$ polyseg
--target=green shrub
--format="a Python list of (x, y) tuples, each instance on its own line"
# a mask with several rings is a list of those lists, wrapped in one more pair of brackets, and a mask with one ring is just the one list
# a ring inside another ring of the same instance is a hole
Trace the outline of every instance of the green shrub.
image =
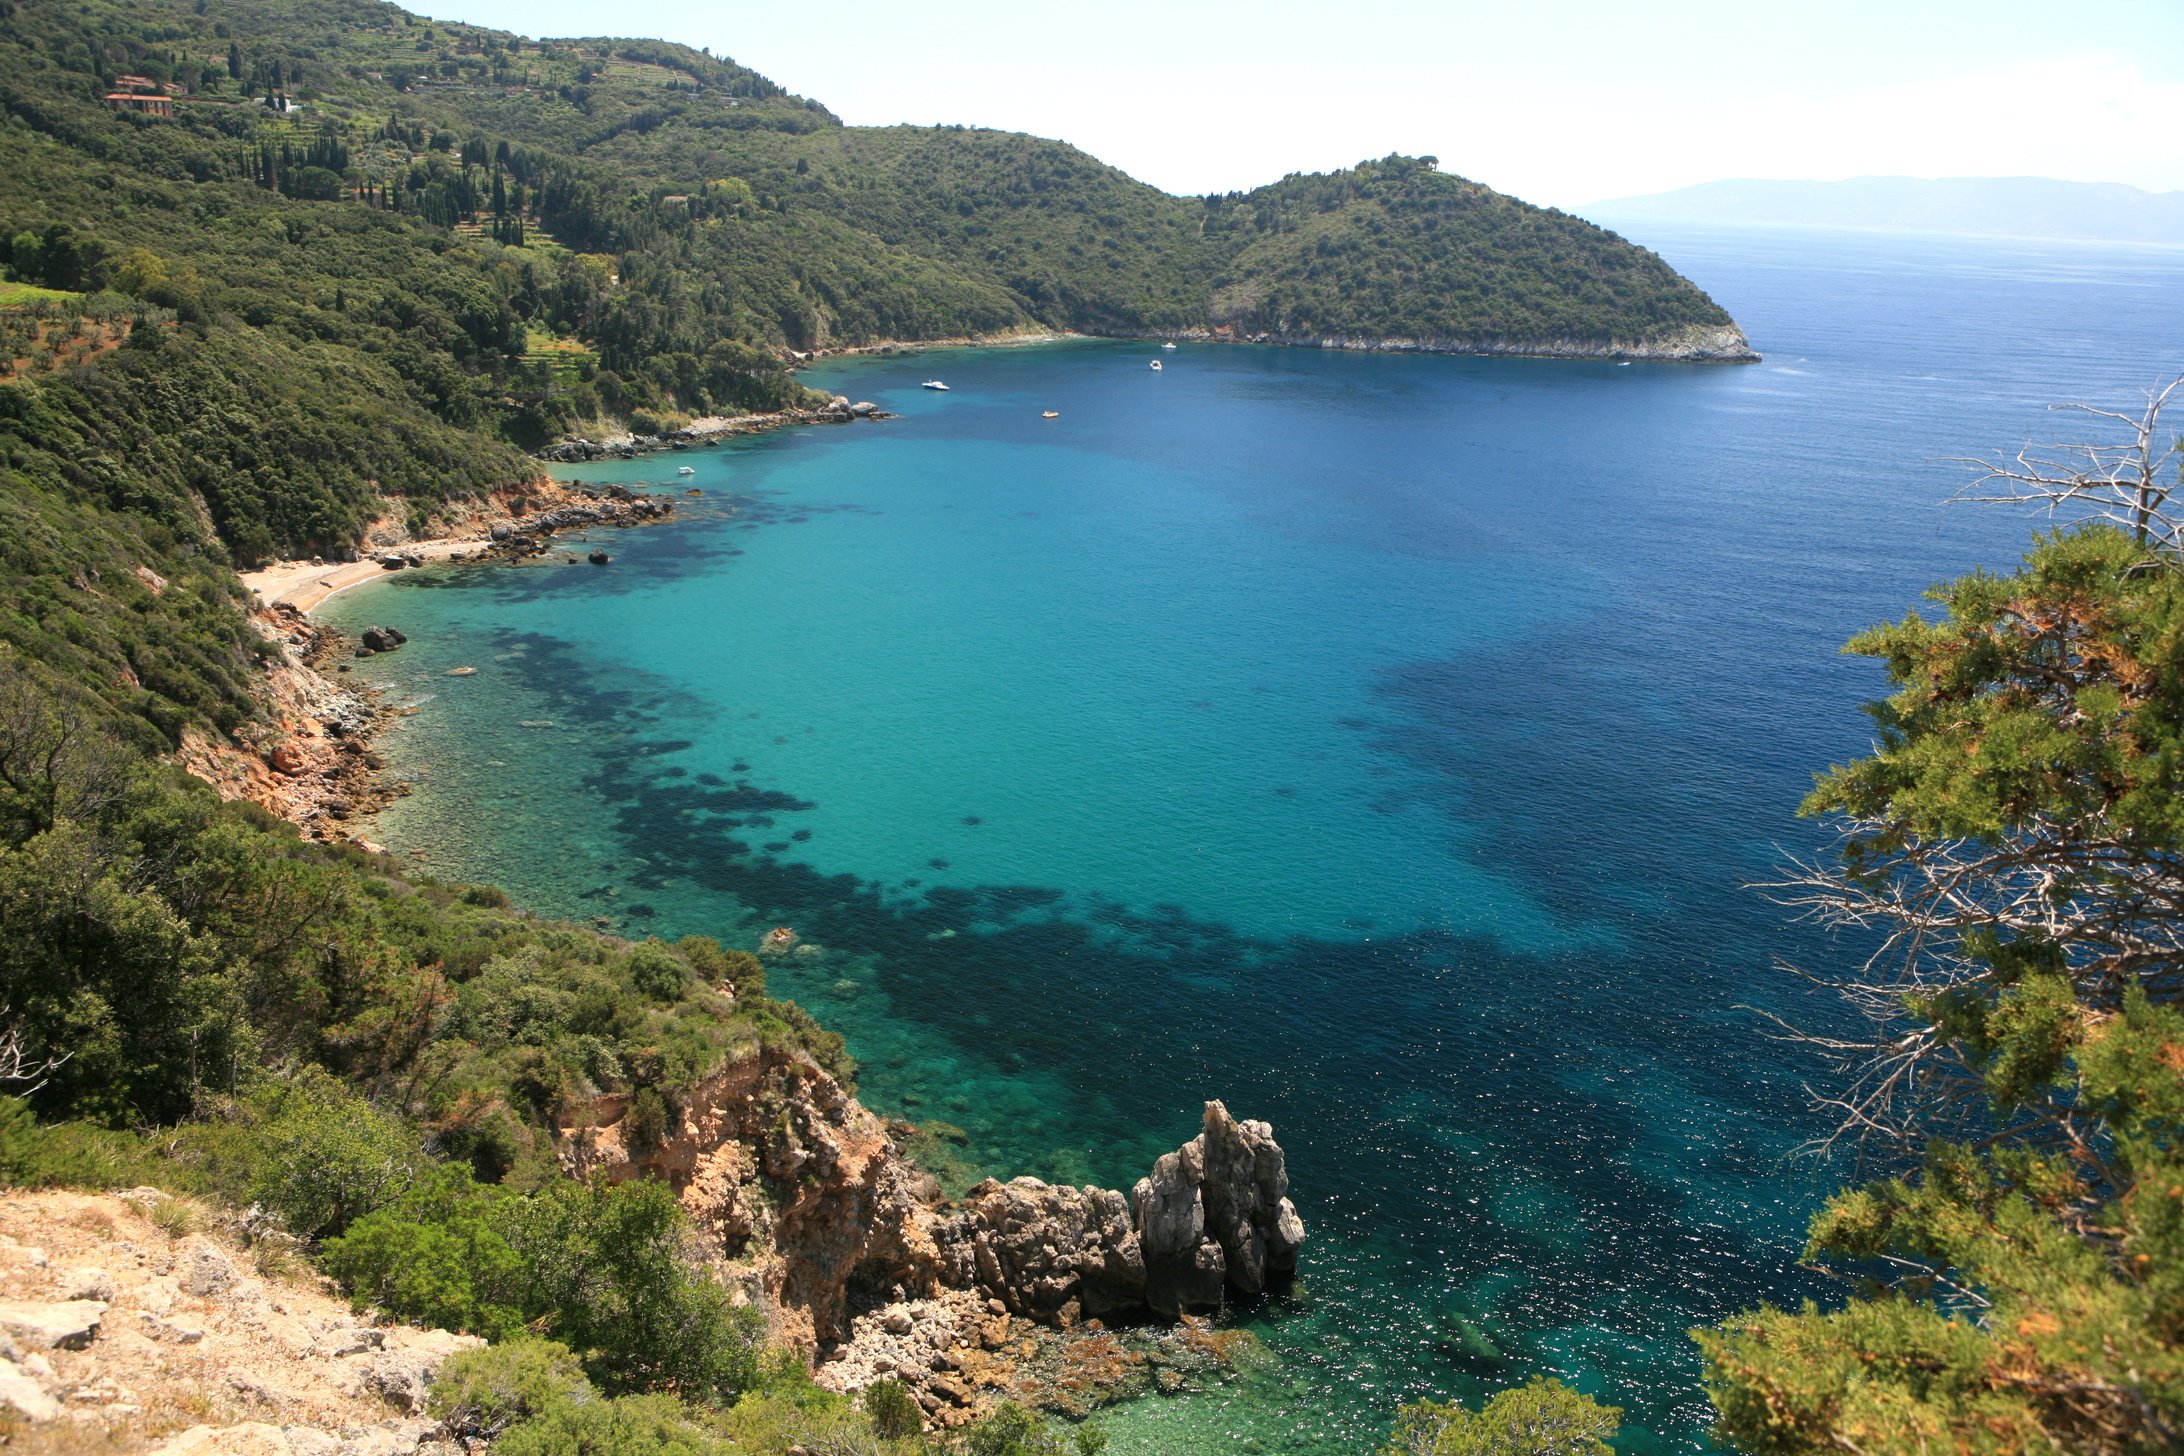
[(393, 1201), (407, 1188), (422, 1158), (413, 1135), (402, 1125), (322, 1073), (307, 1078), (277, 1099), (277, 1109), (260, 1127), (255, 1138), (257, 1164), (250, 1181), (250, 1196), (281, 1216), (289, 1229), (300, 1237), (316, 1240), (340, 1234), (355, 1220)]
[(691, 970), (674, 951), (657, 939), (648, 939), (633, 948), (625, 968), (625, 974), (638, 991), (657, 1003), (679, 1000), (689, 983)]
[(80, 1122), (39, 1125), (24, 1099), (0, 1096), (0, 1186), (23, 1188), (69, 1187), (99, 1189), (145, 1185), (163, 1186), (178, 1191), (197, 1191), (178, 1175), (183, 1171), (159, 1158), (141, 1136)]
[(535, 1325), (577, 1350), (589, 1375), (608, 1392), (671, 1391), (697, 1401), (728, 1401), (757, 1380), (764, 1324), (757, 1311), (732, 1305), (726, 1292), (704, 1269), (688, 1221), (670, 1188), (650, 1181), (615, 1184), (552, 1183), (515, 1207), (507, 1224), (508, 1240), (526, 1264), (526, 1303)]
[(750, 951), (725, 949), (711, 937), (691, 936), (678, 941), (675, 946), (698, 979), (711, 983), (726, 983), (738, 997), (764, 998), (766, 990), (765, 964)]
[(658, 1090), (646, 1086), (633, 1094), (624, 1123), (626, 1148), (634, 1155), (654, 1151), (665, 1141), (669, 1125), (669, 1108)]
[(403, 1319), (503, 1339), (520, 1330), (525, 1271), (521, 1260), (498, 1230), (513, 1196), (474, 1182), (468, 1169), (459, 1165), (434, 1168), (391, 1204), (355, 1220), (344, 1235), (327, 1240), (322, 1263), (360, 1306), (371, 1304)]
[(569, 1405), (598, 1398), (572, 1352), (564, 1345), (541, 1339), (525, 1337), (455, 1354), (444, 1364), (431, 1389), (428, 1411), (457, 1436), (492, 1441), (515, 1425)]
[(875, 1434), (885, 1439), (914, 1436), (922, 1430), (923, 1412), (902, 1381), (890, 1379), (877, 1382), (865, 1388), (860, 1399), (862, 1408), (871, 1421)]
[(1500, 1391), (1477, 1413), (1453, 1404), (1425, 1401), (1403, 1406), (1382, 1456), (1612, 1456), (1611, 1442), (1619, 1427), (1620, 1409), (1602, 1405), (1550, 1378), (1535, 1377), (1524, 1386)]
[(561, 1405), (508, 1430), (493, 1446), (494, 1456), (741, 1456), (735, 1451), (691, 1422), (684, 1406), (670, 1396), (634, 1396)]
[(1108, 1443), (1104, 1432), (1089, 1423), (1064, 1432), (1030, 1409), (1006, 1402), (984, 1419), (966, 1430), (962, 1442), (963, 1456), (1098, 1456)]

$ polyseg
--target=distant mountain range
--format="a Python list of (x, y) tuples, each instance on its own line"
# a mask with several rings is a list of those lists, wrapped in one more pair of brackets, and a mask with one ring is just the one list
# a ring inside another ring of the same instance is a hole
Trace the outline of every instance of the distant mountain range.
[(1762, 224), (2058, 238), (2184, 245), (2184, 192), (2153, 193), (2126, 185), (2073, 182), (2042, 178), (1958, 178), (1863, 177), (1834, 182), (1740, 179), (1708, 183), (1663, 193), (1601, 201), (1574, 211), (1594, 221)]

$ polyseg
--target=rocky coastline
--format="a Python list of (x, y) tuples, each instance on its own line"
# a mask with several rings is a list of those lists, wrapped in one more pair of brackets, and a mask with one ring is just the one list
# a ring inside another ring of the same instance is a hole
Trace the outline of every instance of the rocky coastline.
[(1116, 337), (1196, 343), (1252, 344), (1362, 352), (1634, 362), (1755, 363), (1762, 360), (1739, 327), (1732, 325), (1691, 325), (1663, 338), (1644, 340), (1462, 338), (1458, 337), (1382, 337), (1251, 330), (1225, 324), (1137, 332)]
[(303, 577), (290, 583), (279, 569), (258, 574), (261, 605), (251, 614), (251, 626), (270, 648), (257, 694), (264, 716), (226, 740), (197, 729), (185, 733), (175, 760), (229, 799), (247, 799), (296, 825), (306, 838), (321, 842), (353, 841), (370, 853), (381, 849), (357, 829), (364, 819), (408, 790), (383, 778), (385, 762), (373, 741), (400, 716), (367, 687), (341, 681), (354, 658), (398, 649), (407, 639), (398, 628), (374, 626), (354, 638), (311, 621), (306, 612), (333, 592), (391, 572), (422, 568), (427, 560), (450, 562), (518, 561), (547, 554), (556, 535), (574, 529), (635, 526), (673, 517), (675, 501), (614, 485), (581, 486), (542, 481), (483, 503), (454, 525), (456, 533), (419, 541), (390, 526), (368, 533), (363, 549), (350, 548), (331, 560), (291, 564)]
[(765, 1050), (721, 1068), (695, 1087), (644, 1146), (632, 1146), (626, 1097), (600, 1097), (557, 1130), (563, 1168), (574, 1177), (660, 1178), (677, 1191), (726, 1279), (771, 1313), (776, 1336), (812, 1357), (819, 1383), (846, 1393), (886, 1378), (901, 1379), (935, 1425), (958, 1426), (1002, 1399), (1032, 1400), (1076, 1412), (1196, 1365), (1221, 1364), (1237, 1341), (1196, 1324), (1193, 1316), (1288, 1283), (1306, 1232), (1288, 1193), (1286, 1160), (1267, 1123), (1236, 1120), (1219, 1101), (1207, 1102), (1199, 1134), (1159, 1160), (1131, 1191), (1050, 1185), (1035, 1178), (984, 1181), (955, 1202), (903, 1151), (915, 1128), (871, 1114), (805, 1054)]
[(869, 401), (854, 402), (838, 394), (821, 406), (729, 417), (706, 417), (681, 428), (654, 435), (619, 433), (595, 439), (587, 437), (566, 438), (538, 452), (535, 458), (548, 463), (564, 464), (583, 463), (606, 459), (634, 459), (653, 453), (711, 446), (729, 438), (800, 425), (845, 424), (861, 420), (882, 420), (894, 417)]
[[(953, 1202), (906, 1151), (920, 1129), (876, 1116), (803, 1052), (758, 1048), (731, 1059), (674, 1102), (666, 1131), (635, 1148), (625, 1095), (604, 1095), (576, 1108), (556, 1131), (561, 1163), (571, 1176), (658, 1177), (673, 1188), (703, 1234), (718, 1275), (767, 1313), (774, 1336), (811, 1359), (820, 1384), (849, 1393), (883, 1379), (901, 1380), (934, 1428), (960, 1427), (1006, 1400), (1078, 1414), (1132, 1394), (1181, 1389), (1250, 1355), (1249, 1335), (1209, 1328), (1196, 1316), (1282, 1286), (1293, 1276), (1306, 1230), (1288, 1194), (1287, 1162), (1266, 1123), (1235, 1120), (1220, 1102), (1207, 1102), (1199, 1134), (1162, 1158), (1129, 1191), (987, 1179)], [(272, 647), (261, 692), (266, 718), (228, 743), (193, 735), (177, 757), (226, 796), (249, 798), (295, 824), (307, 838), (385, 852), (360, 832), (364, 820), (395, 797), (372, 741), (399, 713), (343, 678), (356, 656), (402, 648), (400, 628), (375, 626), (353, 637), (312, 622), (298, 605), (276, 599), (253, 614), (253, 626)], [(415, 569), (429, 546), (445, 560), (520, 560), (544, 554), (559, 531), (669, 517), (674, 501), (614, 487), (543, 486), (472, 516), (462, 537), (419, 542), (378, 537), (346, 564), (379, 573)]]

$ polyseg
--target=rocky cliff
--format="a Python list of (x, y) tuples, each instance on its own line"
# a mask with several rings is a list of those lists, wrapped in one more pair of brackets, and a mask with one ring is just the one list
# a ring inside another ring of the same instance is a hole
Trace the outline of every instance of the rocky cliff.
[(1288, 1194), (1285, 1158), (1266, 1122), (1235, 1120), (1220, 1102), (1207, 1102), (1200, 1134), (1160, 1160), (1132, 1192), (1049, 1185), (1033, 1178), (983, 1182), (954, 1204), (900, 1150), (908, 1125), (883, 1123), (802, 1053), (767, 1050), (725, 1066), (699, 1084), (641, 1146), (622, 1097), (601, 1098), (559, 1132), (563, 1159), (571, 1174), (664, 1178), (705, 1233), (725, 1278), (743, 1283), (770, 1311), (777, 1335), (806, 1349), (819, 1362), (822, 1382), (847, 1390), (891, 1374), (907, 1380), (932, 1413), (969, 1410), (1011, 1379), (990, 1357), (1038, 1328), (1071, 1330), (1106, 1319), (1173, 1318), (1277, 1286), (1294, 1272), (1306, 1230)]

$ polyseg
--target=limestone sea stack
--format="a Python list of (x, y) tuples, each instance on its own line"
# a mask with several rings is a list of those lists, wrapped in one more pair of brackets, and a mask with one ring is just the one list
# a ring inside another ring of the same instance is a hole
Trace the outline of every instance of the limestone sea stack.
[(947, 1267), (943, 1283), (998, 1298), (1012, 1313), (1068, 1324), (1076, 1317), (1147, 1308), (1172, 1319), (1186, 1310), (1218, 1308), (1229, 1294), (1255, 1295), (1293, 1274), (1306, 1229), (1287, 1193), (1286, 1159), (1265, 1121), (1236, 1121), (1220, 1101), (1209, 1101), (1200, 1135), (1158, 1160), (1128, 1200), (1112, 1189), (1053, 1187), (1031, 1177), (981, 1183), (934, 1233)]
[(1157, 1161), (1151, 1173), (1134, 1187), (1133, 1205), (1147, 1271), (1146, 1305), (1171, 1317), (1186, 1308), (1219, 1305), (1225, 1290), (1253, 1296), (1294, 1273), (1305, 1234), (1304, 1224), (1289, 1198), (1285, 1156), (1266, 1121), (1236, 1121), (1219, 1100), (1206, 1102), (1202, 1134)]

